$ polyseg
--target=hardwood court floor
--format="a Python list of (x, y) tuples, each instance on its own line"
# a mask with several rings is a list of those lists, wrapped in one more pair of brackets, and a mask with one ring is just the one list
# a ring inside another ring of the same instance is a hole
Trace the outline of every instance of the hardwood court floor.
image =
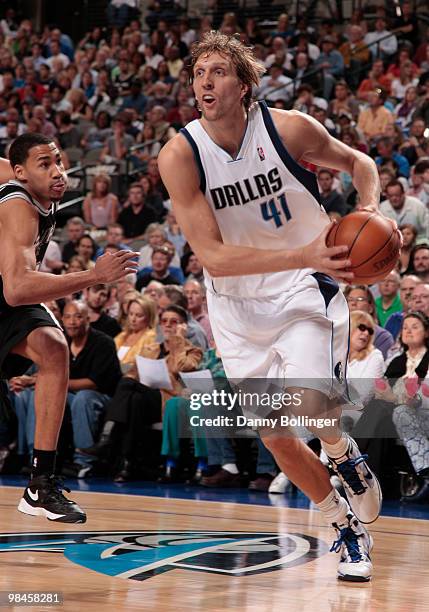
[[(375, 569), (372, 583), (358, 585), (339, 582), (336, 578), (337, 555), (327, 552), (332, 542), (332, 531), (323, 524), (318, 511), (224, 503), (87, 492), (73, 492), (73, 498), (86, 509), (89, 518), (85, 525), (65, 525), (23, 515), (15, 509), (23, 489), (14, 487), (0, 487), (0, 591), (62, 591), (65, 603), (59, 607), (33, 607), (29, 609), (96, 612), (147, 610), (162, 612), (198, 611), (209, 612), (243, 611), (262, 612), (374, 612), (415, 612), (427, 609), (429, 598), (429, 521), (386, 517), (380, 517), (371, 530), (375, 543), (373, 558)], [(97, 550), (94, 544), (72, 547), (69, 559), (61, 552), (54, 552), (55, 540), (49, 545), (51, 552), (36, 550), (47, 533), (62, 540), (73, 532), (85, 532), (102, 537), (103, 532), (151, 532), (153, 543), (158, 532), (165, 538), (168, 531), (175, 532), (176, 544), (202, 546), (203, 532), (223, 532), (206, 536), (221, 541), (216, 552), (206, 555), (199, 550), (196, 557), (177, 546), (178, 553), (164, 562), (161, 554), (153, 564), (155, 574), (142, 581), (115, 577), (89, 569), (77, 563), (90, 563), (85, 556)], [(4, 550), (5, 534), (27, 534), (17, 543), (23, 550)], [(232, 550), (223, 542), (224, 532), (242, 532), (241, 550), (238, 535)], [(251, 564), (257, 573), (237, 576)], [(278, 557), (283, 559), (285, 568), (276, 569)], [(294, 558), (302, 563), (289, 566)], [(89, 550), (76, 555), (75, 550)]]

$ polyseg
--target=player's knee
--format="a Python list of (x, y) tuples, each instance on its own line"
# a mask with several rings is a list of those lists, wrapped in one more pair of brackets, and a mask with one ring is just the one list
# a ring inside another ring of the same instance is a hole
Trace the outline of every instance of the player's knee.
[(56, 368), (61, 368), (68, 367), (69, 349), (63, 333), (59, 329), (47, 327), (45, 328), (40, 328), (34, 349), (38, 355), (39, 361), (38, 365), (41, 367), (47, 367), (52, 366)]

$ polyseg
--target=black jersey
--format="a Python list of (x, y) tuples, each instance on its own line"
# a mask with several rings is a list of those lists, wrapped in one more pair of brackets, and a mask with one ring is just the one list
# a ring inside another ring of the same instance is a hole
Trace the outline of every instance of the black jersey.
[[(12, 180), (0, 186), (0, 205), (5, 202), (11, 199), (23, 199), (37, 210), (39, 218), (38, 234), (34, 243), (36, 260), (37, 265), (40, 265), (44, 257), (49, 242), (53, 234), (55, 227), (55, 215), (57, 208), (57, 203), (52, 203), (51, 207), (48, 211), (40, 205), (31, 195), (26, 189), (24, 185), (18, 181)], [(5, 300), (3, 293), (3, 284), (0, 276), (0, 312), (9, 307)]]

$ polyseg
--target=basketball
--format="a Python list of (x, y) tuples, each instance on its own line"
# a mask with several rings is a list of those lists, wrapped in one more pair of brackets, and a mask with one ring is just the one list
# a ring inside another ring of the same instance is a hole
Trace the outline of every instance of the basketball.
[(376, 213), (365, 211), (353, 212), (341, 219), (339, 223), (335, 225), (329, 233), (326, 242), (328, 247), (344, 245), (349, 247), (348, 257), (351, 261), (351, 270), (354, 274), (354, 282), (369, 285), (378, 282), (387, 276), (390, 271), (394, 269), (399, 256), (400, 246), (400, 237), (388, 219)]

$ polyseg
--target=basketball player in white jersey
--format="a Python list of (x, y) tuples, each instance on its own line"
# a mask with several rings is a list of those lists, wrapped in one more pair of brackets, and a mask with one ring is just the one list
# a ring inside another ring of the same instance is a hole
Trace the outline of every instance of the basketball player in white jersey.
[[(365, 209), (377, 211), (379, 199), (379, 182), (375, 164), (369, 157), (332, 138), (318, 122), (299, 112), (268, 109), (263, 102), (251, 104), (251, 92), (264, 70), (246, 47), (233, 37), (210, 31), (194, 48), (192, 55), (192, 77), (195, 96), (203, 117), (190, 123), (162, 149), (158, 159), (161, 176), (169, 192), (178, 222), (205, 269), (209, 313), (215, 339), (228, 377), (233, 379), (270, 378), (301, 379), (300, 385), (305, 386), (303, 414), (311, 414), (318, 410), (334, 412), (331, 388), (334, 380), (341, 381), (346, 368), (348, 337), (348, 306), (334, 279), (348, 282), (352, 280), (346, 246), (326, 247), (326, 237), (331, 225), (321, 205), (315, 177), (297, 162), (303, 160), (350, 173)], [(327, 521), (335, 528), (338, 537), (331, 550), (341, 553), (337, 578), (357, 582), (370, 581), (372, 569), (370, 554), (372, 539), (363, 525), (377, 519), (381, 505), (381, 494), (378, 481), (365, 462), (355, 442), (337, 427), (315, 432), (346, 490), (349, 503), (332, 488), (327, 470), (302, 440), (282, 435), (280, 431), (270, 436), (261, 435), (283, 472), (319, 507)]]
[[(129, 251), (120, 251), (114, 254), (107, 253), (98, 259), (93, 270), (58, 276), (37, 271), (55, 227), (55, 211), (67, 187), (67, 179), (59, 150), (54, 142), (42, 135), (33, 133), (20, 136), (11, 144), (8, 161), (0, 159), (0, 178), (6, 182), (0, 186), (0, 240), (1, 244), (0, 263), (0, 378), (5, 379), (23, 374), (33, 362), (39, 367), (35, 389), (35, 405), (36, 421), (31, 480), (26, 488), (18, 507), (21, 512), (59, 522), (81, 523), (86, 521), (86, 514), (77, 504), (63, 495), (64, 484), (55, 475), (56, 448), (69, 386), (68, 346), (62, 330), (50, 311), (40, 302), (56, 299), (99, 283), (113, 282), (137, 267), (130, 260), (136, 254)], [(6, 394), (0, 395), (2, 406), (7, 400)]]

